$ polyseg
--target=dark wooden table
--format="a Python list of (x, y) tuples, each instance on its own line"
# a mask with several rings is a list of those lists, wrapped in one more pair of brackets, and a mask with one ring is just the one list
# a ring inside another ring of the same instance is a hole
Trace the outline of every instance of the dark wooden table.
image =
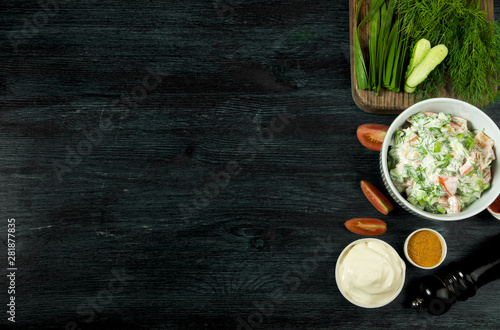
[[(356, 107), (350, 93), (348, 1), (140, 1), (45, 0), (1, 2), (2, 39), (0, 57), (0, 175), (2, 302), (1, 328), (36, 329), (279, 329), (376, 327), (391, 328), (498, 328), (500, 321), (500, 281), (490, 283), (469, 300), (455, 305), (449, 313), (437, 318), (410, 307), (412, 283), (430, 272), (408, 266), (405, 286), (400, 296), (388, 306), (377, 309), (361, 309), (344, 300), (335, 284), (334, 267), (342, 248), (360, 237), (345, 230), (343, 222), (354, 217), (379, 217), (388, 223), (388, 231), (382, 238), (403, 255), (402, 245), (409, 232), (424, 226), (439, 230), (448, 241), (447, 263), (464, 257), (480, 243), (500, 230), (500, 222), (484, 212), (464, 222), (434, 222), (414, 217), (398, 206), (386, 217), (377, 212), (364, 197), (358, 183), (363, 179), (383, 188), (378, 167), (378, 153), (364, 148), (355, 137), (357, 125), (371, 122), (389, 125), (396, 116), (367, 114)], [(8, 219), (16, 219), (15, 324), (8, 320), (7, 238)], [(500, 104), (488, 107), (487, 113), (500, 124)], [(500, 6), (495, 7), (495, 16), (500, 18)]]

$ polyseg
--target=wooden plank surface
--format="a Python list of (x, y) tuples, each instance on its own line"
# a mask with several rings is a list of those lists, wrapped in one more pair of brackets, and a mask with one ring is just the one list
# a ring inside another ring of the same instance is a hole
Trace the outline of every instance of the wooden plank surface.
[[(354, 61), (351, 60), (350, 64), (351, 72), (351, 79), (352, 97), (359, 108), (367, 112), (382, 114), (398, 114), (410, 106), (414, 103), (414, 96), (403, 91), (395, 93), (382, 88), (377, 96), (374, 91), (358, 89)], [(352, 60), (354, 58), (354, 17), (359, 0), (350, 0), (350, 6), (349, 11), (350, 19), (349, 23), (350, 27), (350, 55)], [(359, 31), (359, 38), (362, 51), (367, 59), (369, 32), (369, 23), (361, 27)], [(481, 9), (487, 9), (487, 17), (489, 21), (494, 21), (494, 11), (493, 0), (481, 0)], [(370, 1), (364, 1), (361, 6), (358, 20), (358, 24), (369, 11), (370, 7)], [(449, 86), (440, 92), (440, 97), (454, 97)]]

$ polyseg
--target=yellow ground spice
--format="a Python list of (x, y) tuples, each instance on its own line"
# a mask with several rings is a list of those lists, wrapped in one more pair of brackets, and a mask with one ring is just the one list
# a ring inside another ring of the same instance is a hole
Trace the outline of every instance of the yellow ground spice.
[(411, 236), (408, 245), (408, 253), (411, 259), (417, 264), (423, 267), (430, 267), (434, 266), (440, 262), (442, 255), (442, 245), (440, 240), (438, 236), (432, 232), (428, 230), (424, 230), (418, 232)]

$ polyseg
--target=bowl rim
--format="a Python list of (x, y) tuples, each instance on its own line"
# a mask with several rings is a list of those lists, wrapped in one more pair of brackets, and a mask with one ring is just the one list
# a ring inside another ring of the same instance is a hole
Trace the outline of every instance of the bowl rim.
[[(368, 308), (379, 308), (387, 305), (393, 301), (398, 297), (402, 290), (404, 286), (406, 279), (406, 265), (404, 261), (396, 250), (388, 243), (378, 238), (362, 238), (354, 241), (348, 244), (342, 251), (337, 259), (335, 267), (335, 278), (337, 286), (339, 290), (346, 300), (355, 305), (359, 307)], [(340, 262), (346, 253), (355, 245), (365, 241), (376, 241), (386, 246), (395, 253), (396, 257), (397, 256), (402, 268), (402, 280), (400, 285), (397, 291), (387, 300), (377, 305), (366, 305), (358, 302), (349, 297), (344, 291), (341, 286), (338, 274)]]
[[(397, 122), (405, 123), (406, 119), (419, 112), (424, 111), (421, 107), (435, 103), (449, 102), (458, 106), (468, 108), (474, 112), (474, 117), (486, 121), (500, 136), (500, 130), (496, 124), (485, 112), (474, 106), (461, 100), (450, 98), (432, 98), (414, 104), (399, 114), (393, 121), (389, 127), (382, 145), (379, 158), (381, 174), (385, 185), (388, 191), (398, 204), (408, 211), (420, 217), (432, 220), (445, 221), (450, 221), (463, 220), (472, 217), (485, 210), (496, 198), (500, 193), (500, 184), (496, 187), (490, 186), (489, 190), (495, 192), (489, 194), (489, 198), (482, 195), (480, 199), (483, 199), (483, 206), (474, 208), (472, 207), (477, 201), (467, 207), (468, 211), (450, 214), (434, 214), (417, 208), (407, 201), (397, 190), (390, 176), (387, 161), (388, 152), (393, 139), (394, 134), (401, 125), (396, 125)], [(496, 162), (500, 161), (497, 156)], [(500, 173), (491, 173), (493, 174), (500, 175)], [(472, 119), (467, 119), (469, 123)], [(500, 143), (500, 141), (495, 141), (495, 143)]]
[[(404, 253), (407, 260), (413, 265), (419, 268), (424, 269), (432, 269), (437, 267), (443, 263), (447, 255), (447, 246), (446, 241), (442, 235), (442, 234), (435, 230), (430, 228), (421, 228), (414, 231), (408, 235), (405, 241), (404, 246)], [(411, 237), (417, 233), (421, 231), (425, 231), (425, 230), (433, 232), (439, 238), (442, 245), (443, 250), (441, 259), (440, 260), (436, 265), (430, 267), (426, 267), (419, 265), (413, 261), (410, 257), (408, 253), (408, 244)]]
[(488, 206), (487, 209), (490, 214), (495, 218), (498, 220), (500, 220), (500, 211), (499, 213), (495, 212), (490, 209), (490, 206)]

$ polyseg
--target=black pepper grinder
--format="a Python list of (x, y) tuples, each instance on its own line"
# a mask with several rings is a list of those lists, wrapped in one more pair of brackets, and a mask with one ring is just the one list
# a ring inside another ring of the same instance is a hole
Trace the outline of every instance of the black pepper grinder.
[(500, 278), (500, 233), (492, 238), (475, 253), (460, 262), (452, 262), (441, 271), (434, 275), (428, 275), (422, 278), (417, 288), (417, 297), (412, 303), (412, 307), (425, 307), (431, 315), (441, 315), (447, 312), (456, 301), (464, 301), (476, 294), (477, 289), (489, 282)]

